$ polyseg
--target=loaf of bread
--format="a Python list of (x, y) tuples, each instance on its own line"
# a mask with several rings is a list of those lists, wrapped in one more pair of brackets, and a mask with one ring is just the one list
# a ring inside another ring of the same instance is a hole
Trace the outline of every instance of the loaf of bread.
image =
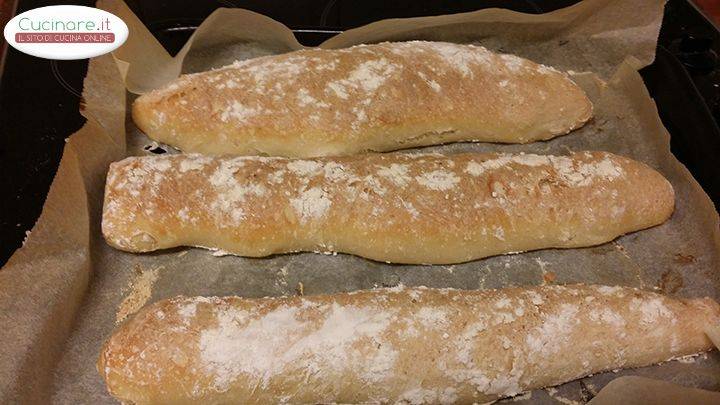
[(592, 105), (582, 90), (563, 73), (513, 55), (496, 54), (478, 46), (416, 41), (358, 46), (337, 50), (311, 49), (241, 61), (217, 70), (182, 76), (165, 87), (143, 95), (134, 102), (132, 110), (135, 124), (151, 138), (189, 152), (217, 155), (221, 154), (305, 157), (352, 154), (364, 151), (382, 151), (460, 141), (522, 143), (551, 138), (582, 126), (592, 116)]
[(278, 253), (301, 251), (345, 252), (385, 262), (438, 264), (463, 262), (498, 254), (554, 247), (567, 248), (601, 244), (625, 233), (660, 224), (671, 215), (674, 205), (673, 188), (663, 176), (640, 162), (602, 152), (584, 152), (566, 156), (475, 154), (375, 154), (307, 160), (261, 157), (214, 158), (195, 155), (129, 158), (110, 166), (106, 187), (102, 227), (106, 241), (117, 248), (135, 253), (179, 246), (205, 247), (243, 256), (260, 257)]
[(326, 403), (482, 403), (534, 389), (560, 384), (586, 375), (619, 368), (644, 366), (712, 349), (703, 327), (720, 323), (720, 305), (709, 299), (679, 300), (630, 288), (575, 285), (480, 291), (414, 288), (397, 288), (319, 296), (249, 299), (237, 298), (178, 297), (152, 304), (118, 329), (102, 349), (97, 367), (112, 395), (131, 404)]

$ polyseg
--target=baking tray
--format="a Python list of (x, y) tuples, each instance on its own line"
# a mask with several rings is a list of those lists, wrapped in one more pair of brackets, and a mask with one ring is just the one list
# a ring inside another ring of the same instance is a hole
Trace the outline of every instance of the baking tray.
[[(73, 372), (72, 370), (75, 368), (71, 367), (69, 368), (62, 368), (68, 372), (71, 376)], [(101, 274), (97, 274), (92, 278), (100, 277), (98, 278), (102, 278), (105, 276)], [(56, 239), (52, 238), (50, 239), (46, 239), (46, 241), (50, 241), (51, 242), (55, 240)], [(184, 272), (177, 272), (181, 274), (175, 274), (178, 276), (182, 276), (182, 273)], [(18, 284), (18, 286), (25, 285), (23, 284)], [(627, 133), (632, 133), (632, 131), (628, 131)], [(74, 381), (72, 379), (68, 381)], [(235, 291), (233, 290), (229, 292), (232, 293), (230, 292)], [(31, 318), (33, 317), (29, 317), (27, 318)], [(217, 293), (217, 291), (214, 292)], [(89, 156), (91, 155), (86, 155)], [(67, 211), (62, 211), (65, 212)], [(115, 291), (117, 290), (112, 290)]]

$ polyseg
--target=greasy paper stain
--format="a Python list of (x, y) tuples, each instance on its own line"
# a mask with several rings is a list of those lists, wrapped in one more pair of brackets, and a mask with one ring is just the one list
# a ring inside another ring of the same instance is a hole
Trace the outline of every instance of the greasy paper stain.
[(660, 290), (665, 294), (673, 294), (682, 288), (684, 284), (683, 278), (675, 269), (671, 268), (662, 273), (659, 285)]
[(674, 257), (674, 261), (679, 264), (691, 264), (695, 262), (695, 257), (692, 255), (688, 254), (677, 253)]
[(152, 288), (158, 277), (158, 273), (163, 267), (159, 266), (152, 269), (144, 270), (138, 266), (134, 270), (134, 277), (129, 284), (129, 292), (118, 307), (116, 318), (116, 324), (123, 322), (129, 316), (134, 314), (146, 304), (152, 293)]

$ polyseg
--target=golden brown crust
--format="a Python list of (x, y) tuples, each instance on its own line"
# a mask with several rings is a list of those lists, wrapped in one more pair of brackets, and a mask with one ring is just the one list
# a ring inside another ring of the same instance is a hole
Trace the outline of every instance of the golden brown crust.
[(382, 151), (459, 141), (480, 141), (522, 143), (555, 137), (582, 126), (592, 115), (592, 105), (582, 90), (563, 73), (512, 55), (498, 55), (478, 46), (433, 42), (414, 41), (360, 46), (337, 50), (311, 49), (243, 61), (220, 69), (181, 77), (165, 87), (144, 95), (135, 101), (132, 111), (136, 124), (151, 138), (177, 147), (183, 151), (217, 155), (227, 154), (301, 157), (345, 155), (366, 151)]
[(108, 173), (102, 227), (107, 242), (122, 250), (141, 252), (178, 246), (199, 246), (252, 257), (295, 251), (333, 251), (349, 253), (381, 261), (404, 263), (456, 263), (499, 254), (553, 247), (564, 248), (596, 245), (630, 232), (662, 223), (672, 214), (674, 202), (672, 186), (658, 173), (637, 161), (602, 152), (586, 152), (563, 156), (477, 154), (473, 153), (451, 155), (394, 153), (305, 160), (259, 157), (213, 158), (195, 155), (131, 158), (112, 164)]
[(632, 288), (574, 285), (479, 291), (414, 288), (396, 288), (330, 295), (255, 299), (179, 297), (152, 304), (118, 329), (103, 348), (97, 366), (112, 396), (138, 404), (171, 403), (357, 403), (361, 402), (442, 403), (481, 403), (529, 390), (558, 384), (590, 374), (618, 368), (644, 366), (708, 350), (713, 346), (702, 330), (707, 325), (716, 325), (720, 319), (720, 306), (710, 299), (678, 300)]

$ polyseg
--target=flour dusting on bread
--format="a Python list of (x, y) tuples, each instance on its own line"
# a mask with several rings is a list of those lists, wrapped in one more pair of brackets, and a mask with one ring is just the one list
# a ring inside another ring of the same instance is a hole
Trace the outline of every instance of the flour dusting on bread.
[(235, 254), (256, 256), (292, 250), (327, 251), (326, 246), (332, 246), (340, 251), (391, 261), (414, 259), (422, 263), (443, 261), (458, 262), (494, 254), (549, 247), (560, 247), (602, 243), (624, 233), (660, 223), (673, 211), (672, 187), (661, 175), (638, 162), (603, 152), (583, 152), (565, 156), (546, 156), (526, 154), (372, 154), (349, 157), (298, 159), (258, 157), (234, 157), (212, 158), (196, 155), (128, 158), (109, 167), (102, 229), (109, 243), (123, 249), (144, 251), (180, 245), (206, 246)]
[(186, 151), (210, 154), (276, 155), (296, 157), (344, 155), (367, 151), (382, 151), (456, 141), (488, 141), (520, 143), (564, 134), (582, 125), (592, 114), (592, 105), (583, 92), (566, 74), (516, 56), (497, 54), (479, 46), (438, 42), (413, 41), (354, 46), (346, 49), (309, 49), (241, 61), (207, 72), (182, 76), (170, 85), (138, 97), (133, 106), (133, 117), (140, 128), (152, 138)]
[(516, 288), (478, 291), (403, 286), (329, 295), (248, 299), (235, 297), (179, 297), (154, 303), (121, 327), (103, 348), (98, 367), (112, 394), (123, 400), (142, 403), (143, 398), (161, 398), (165, 402), (191, 402), (241, 398), (245, 403), (410, 402), (419, 404), (469, 402), (482, 403), (561, 383), (582, 376), (623, 367), (639, 367), (702, 352), (713, 347), (703, 331), (706, 324), (720, 321), (720, 306), (708, 299), (680, 300), (627, 287), (615, 287), (612, 292), (599, 286), (572, 285)]

